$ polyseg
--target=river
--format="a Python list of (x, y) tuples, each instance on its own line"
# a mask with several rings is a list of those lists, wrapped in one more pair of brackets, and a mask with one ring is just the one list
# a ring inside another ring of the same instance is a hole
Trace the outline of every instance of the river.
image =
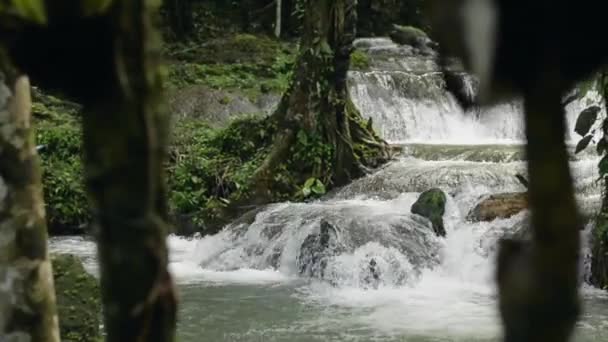
[[(491, 108), (463, 112), (442, 88), (436, 67), (431, 60), (416, 56), (406, 47), (399, 47), (384, 39), (362, 39), (356, 44), (372, 56), (372, 70), (350, 73), (350, 89), (355, 103), (387, 140), (403, 147), (403, 152), (396, 160), (374, 173), (311, 203), (281, 203), (268, 206), (249, 221), (231, 225), (215, 236), (188, 239), (169, 236), (172, 274), (177, 278), (180, 297), (178, 336), (180, 342), (201, 341), (275, 341), (279, 342), (352, 341), (499, 341), (501, 334), (494, 280), (495, 241), (525, 224), (528, 212), (491, 222), (471, 223), (464, 218), (482, 196), (501, 192), (524, 191), (514, 174), (525, 174), (521, 105), (514, 101)], [(575, 341), (608, 341), (608, 293), (585, 285), (587, 262), (586, 257), (580, 262), (584, 312), (576, 330)], [(319, 231), (322, 220), (337, 226), (334, 238), (338, 252), (327, 260), (322, 277), (299, 278), (301, 246), (309, 235)], [(598, 209), (597, 158), (591, 151), (570, 158), (577, 195), (582, 211), (590, 215)], [(440, 187), (448, 196), (445, 216), (446, 238), (436, 237), (428, 227), (429, 223), (410, 213), (410, 208), (420, 193), (432, 187)], [(81, 255), (89, 272), (96, 273), (95, 245), (84, 237), (52, 238), (51, 250)], [(573, 123), (579, 111), (598, 99), (598, 94), (593, 94), (568, 106), (568, 140), (572, 146), (578, 139), (572, 131)], [(369, 266), (372, 259), (377, 264), (378, 276), (372, 286), (369, 281)], [(585, 242), (590, 227), (582, 233)]]

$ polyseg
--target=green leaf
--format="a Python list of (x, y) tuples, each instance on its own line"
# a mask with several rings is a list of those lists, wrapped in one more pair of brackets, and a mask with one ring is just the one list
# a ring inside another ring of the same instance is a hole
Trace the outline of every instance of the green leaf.
[(305, 183), (303, 187), (304, 188), (306, 189), (307, 188), (309, 189), (314, 185), (317, 180), (316, 178), (312, 177), (311, 176)]
[(581, 136), (585, 136), (589, 131), (597, 119), (598, 115), (601, 110), (600, 106), (591, 106), (582, 111), (579, 115), (576, 122), (575, 128), (575, 132)]
[(306, 187), (301, 190), (304, 197), (306, 197), (310, 196), (311, 192), (311, 189)]
[(297, 135), (298, 142), (303, 145), (307, 145), (308, 143), (308, 135), (302, 130), (300, 130)]
[(47, 18), (45, 8), (44, 0), (13, 0), (13, 4), (15, 9), (19, 16), (32, 21), (38, 24), (43, 25), (47, 23)]
[(326, 189), (324, 185), (321, 181), (317, 179), (314, 184), (311, 188), (311, 191), (317, 195), (323, 195), (326, 193)]
[(593, 137), (592, 135), (587, 135), (581, 140), (579, 142), (576, 147), (575, 152), (575, 154), (577, 154), (587, 148)]

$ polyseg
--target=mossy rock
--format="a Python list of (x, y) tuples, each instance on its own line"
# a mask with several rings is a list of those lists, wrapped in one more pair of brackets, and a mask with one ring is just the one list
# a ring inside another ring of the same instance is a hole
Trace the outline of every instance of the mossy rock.
[(370, 58), (365, 52), (358, 49), (356, 49), (351, 53), (350, 60), (351, 69), (356, 70), (364, 71), (369, 69), (370, 67)]
[(402, 45), (409, 45), (413, 47), (420, 48), (424, 47), (430, 44), (431, 40), (427, 34), (422, 30), (412, 26), (408, 26), (394, 25), (392, 30), (389, 34), (390, 38), (396, 43)]
[(52, 256), (54, 280), (55, 285), (61, 337), (61, 341), (66, 342), (96, 342), (100, 340), (100, 322), (101, 310), (100, 291), (98, 282), (93, 276), (86, 272), (80, 259), (73, 255), (65, 254)]
[(412, 205), (411, 210), (412, 214), (417, 214), (430, 220), (434, 231), (437, 236), (445, 236), (446, 234), (443, 219), (447, 198), (445, 194), (441, 189), (433, 188), (422, 193), (416, 202)]

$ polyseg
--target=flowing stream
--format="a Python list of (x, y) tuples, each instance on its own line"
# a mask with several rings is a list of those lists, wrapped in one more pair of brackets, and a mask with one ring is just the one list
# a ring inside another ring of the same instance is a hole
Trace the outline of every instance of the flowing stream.
[[(425, 341), (499, 341), (501, 333), (493, 278), (496, 240), (525, 226), (528, 213), (524, 212), (510, 218), (478, 223), (467, 222), (465, 217), (480, 199), (490, 194), (525, 190), (513, 175), (525, 172), (521, 105), (516, 102), (463, 113), (443, 88), (441, 75), (432, 59), (416, 55), (410, 47), (398, 47), (385, 39), (360, 39), (356, 44), (373, 57), (371, 71), (350, 73), (350, 88), (355, 103), (387, 140), (404, 147), (401, 157), (377, 172), (312, 203), (282, 203), (269, 206), (232, 224), (215, 236), (189, 239), (170, 237), (171, 269), (177, 280), (181, 299), (178, 334), (180, 341)], [(608, 294), (583, 284), (584, 313), (576, 331), (575, 341), (608, 341)], [(591, 151), (570, 158), (581, 211), (590, 215), (598, 209), (597, 158)], [(446, 237), (441, 239), (433, 234), (428, 221), (409, 212), (420, 193), (432, 187), (440, 187), (448, 196), (445, 215)], [(96, 273), (94, 244), (84, 238), (66, 237), (53, 239), (51, 246), (54, 251), (75, 253), (83, 258), (89, 271)], [(305, 259), (306, 244), (328, 223), (330, 227), (330, 252), (320, 260)], [(568, 106), (569, 142), (577, 141), (571, 127), (579, 111), (597, 100), (597, 93)], [(583, 272), (588, 263), (581, 259)]]

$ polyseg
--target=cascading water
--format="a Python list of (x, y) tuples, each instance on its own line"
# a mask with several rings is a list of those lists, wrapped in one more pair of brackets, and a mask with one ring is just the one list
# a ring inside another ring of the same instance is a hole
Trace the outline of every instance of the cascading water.
[[(444, 89), (443, 78), (431, 56), (420, 56), (410, 47), (396, 45), (384, 38), (360, 39), (356, 45), (371, 55), (371, 70), (350, 72), (350, 89), (355, 103), (387, 140), (404, 146), (403, 156), (377, 172), (312, 203), (284, 203), (271, 205), (237, 221), (215, 236), (190, 239), (170, 237), (171, 269), (178, 281), (182, 295), (179, 332), (180, 341), (498, 341), (500, 334), (493, 277), (496, 240), (525, 227), (528, 214), (524, 212), (507, 219), (473, 223), (466, 220), (467, 213), (486, 195), (526, 190), (513, 176), (526, 173), (521, 145), (524, 140), (521, 107), (517, 102), (464, 113)], [(580, 205), (585, 213), (592, 214), (598, 208), (597, 161), (592, 152), (572, 157), (571, 164)], [(608, 312), (602, 308), (608, 298), (593, 290), (585, 289), (586, 311), (575, 341), (608, 341), (608, 325), (602, 320)], [(436, 237), (428, 220), (410, 213), (410, 208), (421, 192), (434, 187), (442, 189), (448, 197), (444, 217), (447, 237)], [(90, 270), (96, 272), (90, 252), (93, 245), (64, 238), (53, 242), (53, 249), (83, 254)], [(579, 110), (597, 100), (597, 94), (591, 95), (568, 106), (569, 133)], [(464, 80), (465, 92), (474, 92), (474, 83)], [(568, 133), (570, 142), (578, 138)]]
[[(370, 71), (350, 71), (350, 89), (353, 100), (363, 114), (371, 118), (375, 128), (391, 143), (414, 142), (444, 144), (448, 143), (475, 144), (502, 143), (521, 143), (526, 139), (523, 126), (522, 105), (519, 101), (497, 105), (490, 108), (481, 108), (465, 112), (457, 105), (454, 97), (445, 91), (445, 81), (435, 60), (437, 55), (418, 55), (413, 48), (396, 45), (386, 38), (359, 39), (355, 45), (372, 57), (370, 61)], [(596, 93), (591, 93), (582, 101), (576, 101), (567, 107), (568, 131), (567, 140), (576, 140), (573, 128), (578, 114), (589, 103), (599, 103), (600, 96)], [(471, 77), (464, 76), (462, 82), (463, 91), (469, 94), (475, 92), (475, 84)]]

